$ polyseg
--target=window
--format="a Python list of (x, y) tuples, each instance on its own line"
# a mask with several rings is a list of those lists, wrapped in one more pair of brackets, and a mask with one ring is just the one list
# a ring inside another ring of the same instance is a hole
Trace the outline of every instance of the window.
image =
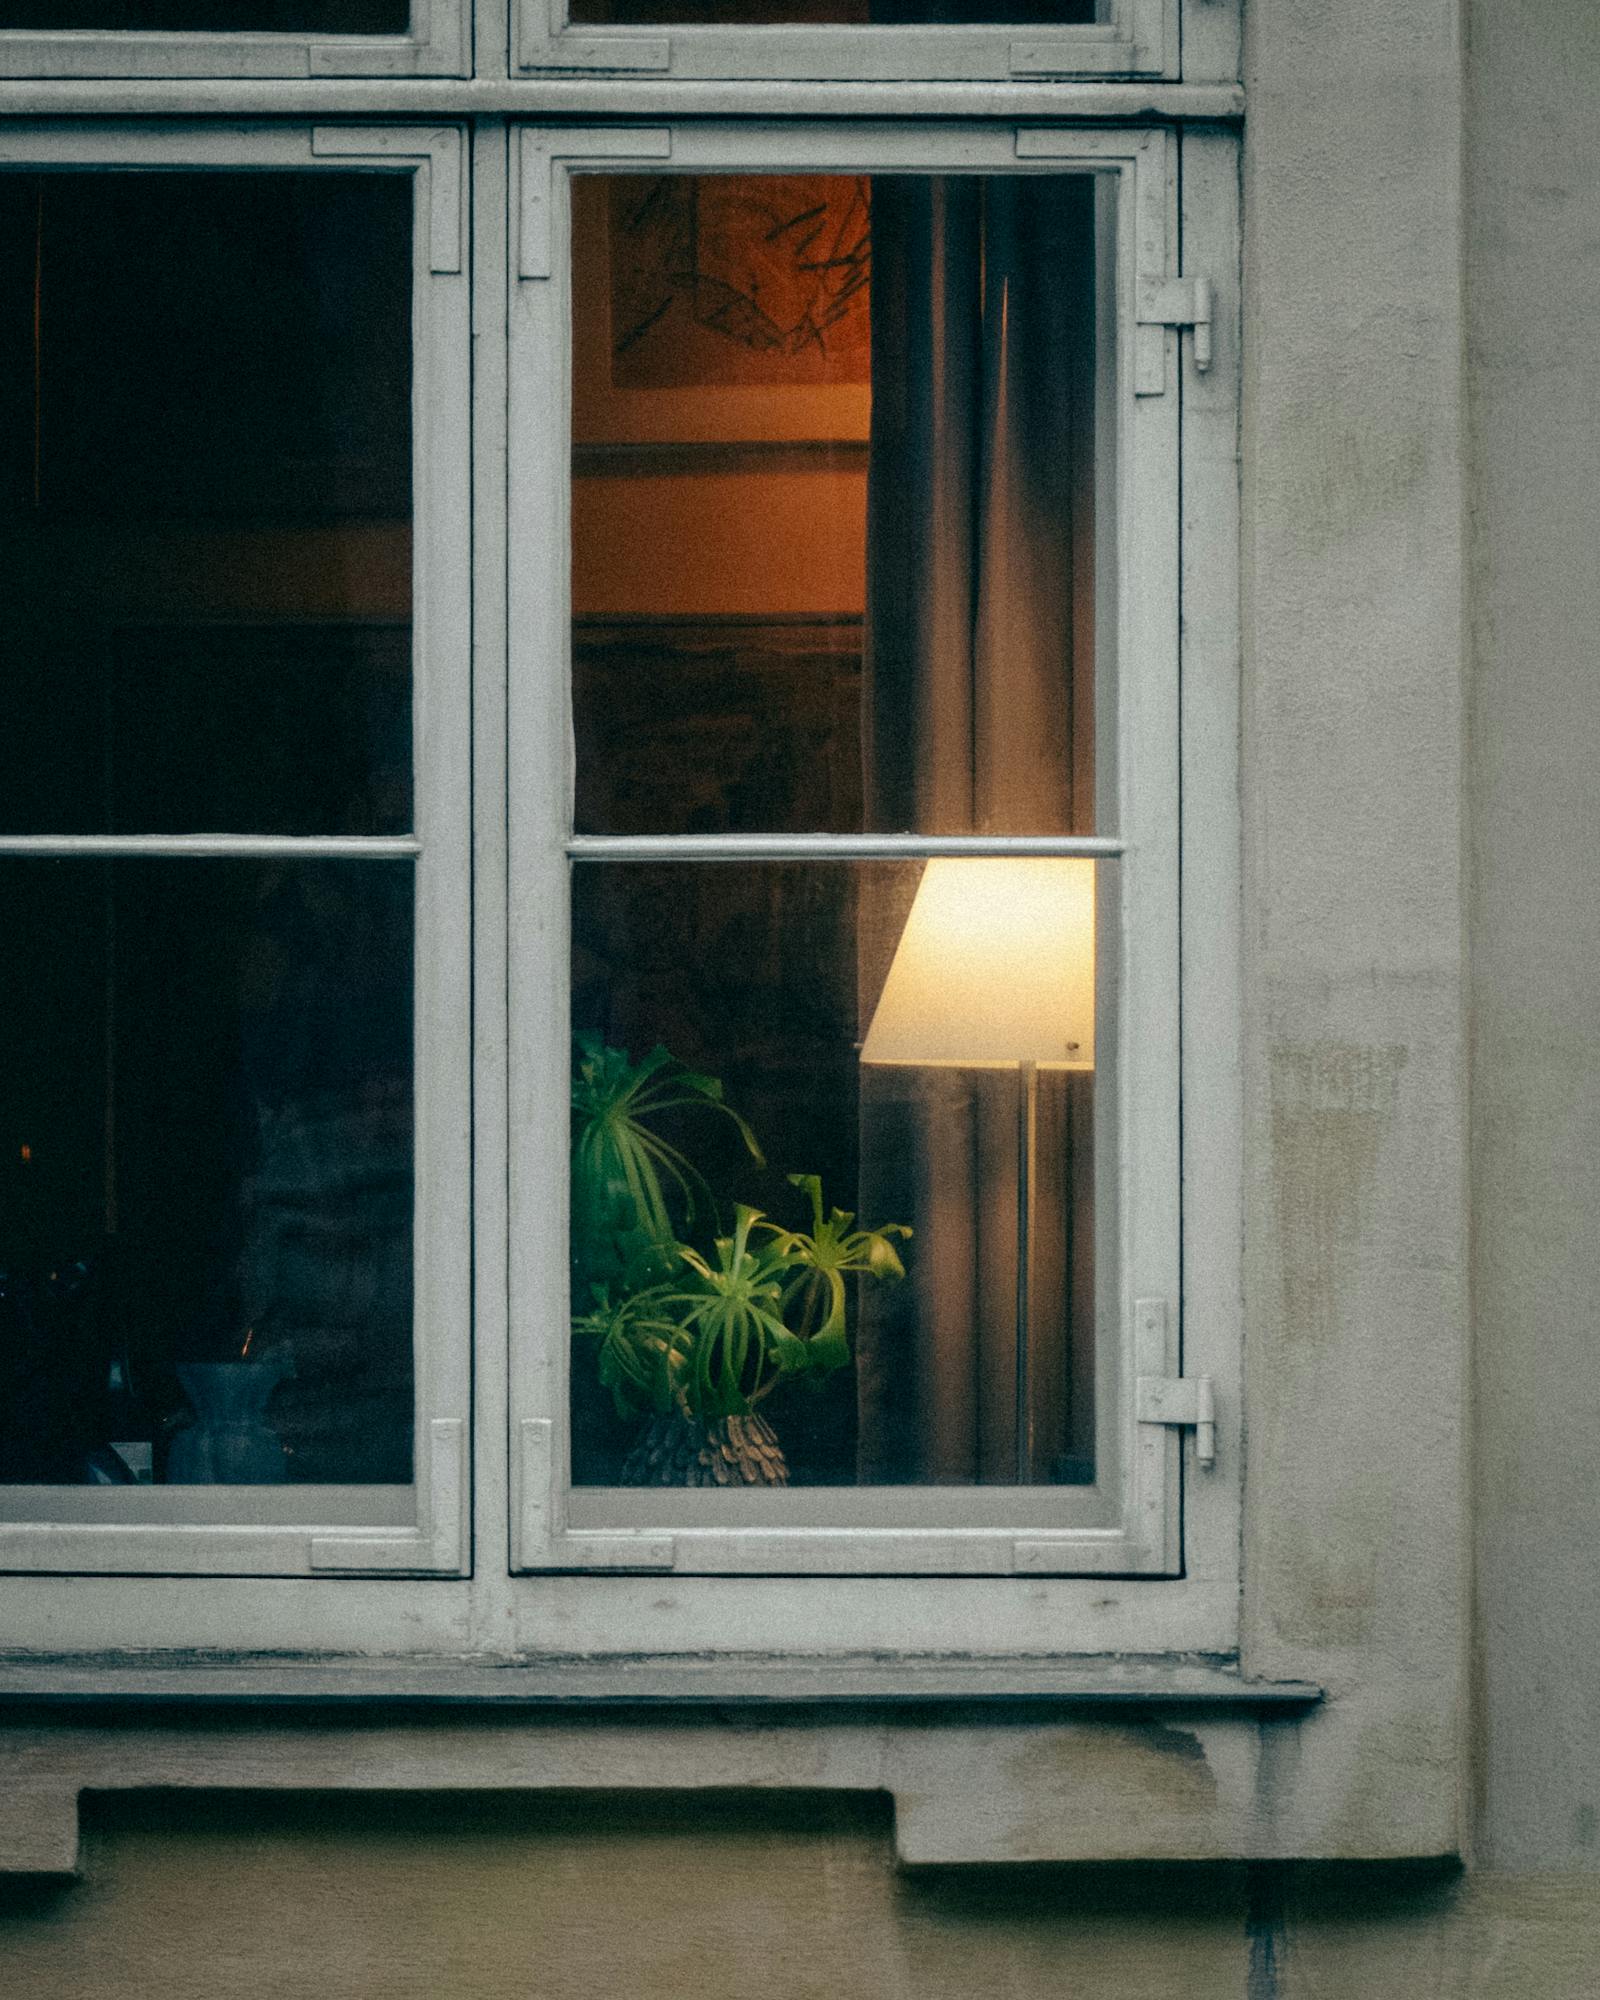
[[(718, 1647), (733, 1586), (740, 1645), (782, 1651), (826, 1602), (844, 1644), (907, 1646), (934, 1591), (948, 1646), (1228, 1650), (1238, 1482), (1184, 1439), (1215, 1376), (1224, 1459), (1237, 1435), (1232, 934), (1230, 140), (1162, 126), (957, 117), (908, 76), (1125, 73), (1174, 67), (1176, 9), (1125, 0), (1001, 24), (780, 16), (661, 23), (651, 8), (477, 14), (481, 117), (445, 83), (383, 83), (388, 52), (420, 69), (451, 14), (308, 5), (204, 33), (156, 7), (7, 22), (0, 49), (101, 50), (174, 79), (156, 125), (41, 121), (0, 134), (6, 533), (24, 581), (3, 606), (11, 717), (0, 748), (4, 1032), (25, 1054), (2, 1084), (0, 1555), (48, 1616), (96, 1631), (96, 1599), (53, 1595), (56, 1572), (193, 1576), (180, 1629), (238, 1645), (281, 1618), (335, 1650), (511, 1645)], [(834, 80), (873, 78), (889, 117), (840, 117), (798, 92), (789, 115), (707, 119), (629, 66), (703, 78), (794, 75), (803, 51)], [(176, 78), (224, 69), (260, 30), (311, 49), (313, 117), (286, 84), (229, 84), (227, 124)], [(1090, 1594), (1112, 1578), (1150, 1579), (1144, 1602), (1096, 1612)], [(538, 81), (551, 50), (610, 79)], [(1057, 38), (1033, 69), (1013, 58), (1024, 31)]]
[(470, 0), (7, 0), (0, 12), (0, 75), (117, 78), (275, 77), (453, 75), (470, 70)]
[(525, 71), (576, 70), (653, 73), (687, 77), (903, 79), (989, 79), (1176, 74), (1177, 9), (1171, 0), (881, 0), (640, 0), (518, 0), (519, 64)]
[(0, 1395), (0, 1476), (8, 1557), (24, 1567), (309, 1571), (345, 1567), (460, 1568), (465, 1530), (467, 1331), (465, 621), (465, 318), (459, 137), (386, 132), (33, 140), (0, 185), (6, 267), (8, 724), (0, 754), (0, 903), (6, 935), (4, 1395)]
[[(535, 357), (572, 339), (571, 571), (532, 573), (513, 610), (513, 690), (545, 693), (518, 746), (511, 863), (570, 914), (571, 1014), (579, 1045), (571, 1244), (540, 1237), (539, 1267), (572, 1274), (578, 1331), (569, 1356), (527, 1350), (523, 1562), (636, 1561), (685, 1568), (1146, 1569), (1171, 1559), (1139, 1538), (1175, 1467), (1170, 1437), (1134, 1434), (1132, 1374), (1167, 1375), (1177, 1298), (1176, 597), (1176, 395), (1166, 393), (1167, 337), (1142, 366), (1118, 298), (1167, 197), (1166, 141), (998, 137), (928, 131), (885, 159), (868, 138), (791, 129), (765, 143), (678, 129), (653, 173), (603, 133), (521, 138), (522, 199), (571, 215), (518, 271), (532, 298), (513, 349), (514, 560), (565, 498)], [(865, 1233), (819, 1345), (820, 1264), (844, 1253), (814, 1234), (837, 1206)], [(569, 1074), (566, 1018), (540, 984), (540, 1098)], [(563, 754), (569, 656), (576, 751), (570, 791)], [(1142, 559), (1137, 588), (1118, 575), (1118, 531)], [(749, 1129), (703, 1101), (705, 1075)], [(529, 1325), (560, 1310), (543, 1288)]]

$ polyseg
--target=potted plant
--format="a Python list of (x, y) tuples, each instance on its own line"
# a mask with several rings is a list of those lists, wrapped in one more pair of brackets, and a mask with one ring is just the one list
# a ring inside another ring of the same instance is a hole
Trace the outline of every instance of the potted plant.
[(755, 1163), (764, 1161), (751, 1127), (725, 1103), (720, 1081), (689, 1070), (659, 1046), (638, 1062), (590, 1036), (578, 1037), (573, 1082), (572, 1211), (574, 1335), (594, 1353), (598, 1377), (621, 1415), (641, 1418), (643, 1432), (621, 1468), (624, 1484), (786, 1485), (789, 1475), (782, 1447), (762, 1405), (787, 1382), (819, 1382), (851, 1362), (848, 1278), (897, 1281), (905, 1272), (892, 1238), (911, 1236), (904, 1224), (856, 1229), (852, 1213), (825, 1209), (820, 1177), (799, 1173), (787, 1178), (808, 1200), (810, 1228), (788, 1229), (749, 1204), (738, 1204), (725, 1231), (704, 1173), (657, 1128), (660, 1118), (692, 1109), (730, 1120)]

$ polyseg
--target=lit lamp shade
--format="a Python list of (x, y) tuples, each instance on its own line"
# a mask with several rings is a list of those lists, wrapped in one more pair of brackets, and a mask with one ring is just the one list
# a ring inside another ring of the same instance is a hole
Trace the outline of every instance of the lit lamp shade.
[(1029, 1061), (1048, 1069), (1086, 1071), (1094, 1068), (1095, 940), (1095, 863), (1079, 858), (939, 859), (927, 864), (860, 1053), (863, 1064), (1010, 1068)]

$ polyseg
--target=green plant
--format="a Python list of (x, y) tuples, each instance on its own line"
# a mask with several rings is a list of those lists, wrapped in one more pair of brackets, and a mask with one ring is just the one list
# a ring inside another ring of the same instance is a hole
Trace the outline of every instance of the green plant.
[(574, 1317), (573, 1332), (595, 1344), (597, 1379), (611, 1394), (619, 1414), (666, 1413), (674, 1406), (673, 1385), (686, 1366), (690, 1342), (684, 1328), (667, 1316), (653, 1288), (613, 1298), (607, 1288), (596, 1288), (590, 1311)]
[(761, 1151), (747, 1123), (723, 1101), (721, 1081), (690, 1071), (659, 1045), (635, 1064), (624, 1050), (606, 1047), (597, 1035), (578, 1035), (571, 1094), (573, 1115), (571, 1221), (575, 1298), (587, 1300), (597, 1287), (634, 1289), (650, 1276), (663, 1276), (673, 1268), (677, 1232), (669, 1207), (668, 1188), (676, 1193), (684, 1210), (684, 1226), (691, 1229), (698, 1215), (714, 1215), (714, 1204), (703, 1176), (685, 1154), (655, 1130), (658, 1119), (682, 1110), (713, 1110), (733, 1122), (756, 1164), (763, 1164)]
[(749, 1413), (786, 1376), (808, 1368), (808, 1344), (784, 1322), (786, 1284), (797, 1264), (796, 1254), (776, 1240), (752, 1245), (752, 1231), (761, 1219), (759, 1210), (740, 1204), (731, 1236), (717, 1237), (711, 1258), (686, 1245), (677, 1246), (685, 1275), (646, 1294), (655, 1309), (671, 1317), (686, 1337), (683, 1369), (670, 1385), (685, 1412), (706, 1421)]
[(574, 1120), (572, 1178), (574, 1333), (594, 1346), (598, 1378), (622, 1415), (678, 1415), (701, 1424), (750, 1415), (785, 1379), (820, 1380), (850, 1363), (847, 1278), (900, 1279), (905, 1271), (891, 1238), (912, 1235), (904, 1224), (856, 1230), (852, 1213), (824, 1208), (820, 1177), (801, 1173), (787, 1177), (810, 1200), (810, 1230), (786, 1228), (747, 1203), (736, 1206), (731, 1233), (714, 1233), (706, 1250), (691, 1240), (697, 1223), (715, 1223), (715, 1200), (700, 1168), (655, 1129), (655, 1119), (691, 1108), (715, 1110), (733, 1121), (754, 1161), (764, 1163), (750, 1126), (725, 1104), (719, 1081), (688, 1070), (659, 1046), (639, 1063), (587, 1035), (578, 1041), (573, 1086)]
[(846, 1276), (853, 1273), (896, 1282), (905, 1276), (903, 1263), (889, 1238), (910, 1239), (912, 1232), (908, 1225), (892, 1224), (875, 1229), (853, 1230), (854, 1214), (834, 1207), (824, 1219), (821, 1180), (817, 1175), (793, 1174), (787, 1178), (808, 1196), (812, 1212), (811, 1232), (786, 1231), (771, 1223), (760, 1224), (801, 1267), (785, 1298), (785, 1309), (798, 1309), (797, 1331), (806, 1344), (811, 1372), (824, 1374), (849, 1362)]

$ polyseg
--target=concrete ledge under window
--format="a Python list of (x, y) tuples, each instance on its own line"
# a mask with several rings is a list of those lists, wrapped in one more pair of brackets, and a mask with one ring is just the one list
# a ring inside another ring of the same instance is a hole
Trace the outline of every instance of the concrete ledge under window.
[(132, 1657), (13, 1661), (0, 1665), (0, 1874), (70, 1876), (79, 1869), (78, 1803), (84, 1794), (158, 1792), (860, 1792), (893, 1799), (898, 1859), (909, 1865), (1277, 1856), (1305, 1838), (1292, 1808), (1302, 1729), (1324, 1713), (1318, 1689), (1303, 1683), (1251, 1684), (1223, 1661), (881, 1660), (426, 1662), (218, 1658)]
[(704, 1706), (893, 1707), (1225, 1706), (1266, 1711), (1303, 1709), (1321, 1700), (1321, 1690), (1310, 1683), (1250, 1681), (1226, 1660), (1157, 1658), (1015, 1659), (999, 1661), (947, 1656), (855, 1657), (547, 1657), (526, 1659), (320, 1657), (297, 1659), (261, 1655), (120, 1653), (0, 1659), (0, 1713), (12, 1706), (187, 1704), (261, 1706), (379, 1704), (412, 1707), (501, 1707), (565, 1709)]

